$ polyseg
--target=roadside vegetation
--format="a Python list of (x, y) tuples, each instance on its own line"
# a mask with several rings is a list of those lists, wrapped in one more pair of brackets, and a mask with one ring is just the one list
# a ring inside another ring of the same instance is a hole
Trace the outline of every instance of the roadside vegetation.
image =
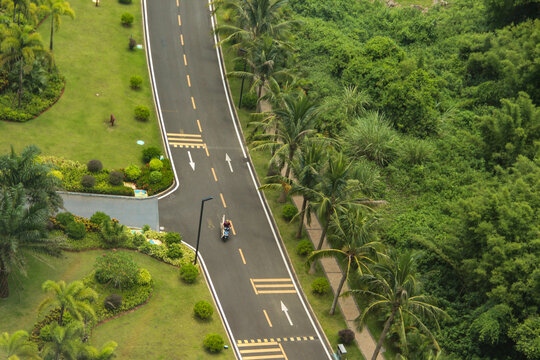
[[(321, 250), (319, 238), (309, 258), (314, 265), (318, 257), (337, 253), (362, 313), (357, 326), (369, 326), (378, 341), (376, 353), (364, 355), (374, 359), (384, 343), (387, 357), (405, 359), (476, 359), (539, 358), (538, 338), (540, 334), (538, 284), (540, 252), (535, 242), (538, 236), (540, 115), (537, 108), (538, 98), (536, 43), (540, 29), (538, 2), (525, 0), (516, 2), (457, 0), (432, 5), (426, 13), (408, 6), (390, 8), (382, 1), (302, 0), (277, 1), (225, 0), (216, 2), (220, 19), (217, 31), (224, 47), (230, 84), (237, 105), (240, 82), (245, 81), (239, 114), (257, 171), (277, 218), (288, 195), (300, 195), (305, 200), (299, 215), (291, 217), (295, 228), (302, 216), (316, 213), (334, 251)], [(293, 235), (289, 226), (278, 220), (283, 237), (306, 293), (310, 287), (303, 272), (317, 272), (291, 254)], [(318, 314), (330, 340), (336, 339), (336, 329)], [(330, 298), (324, 311), (333, 312)], [(321, 280), (314, 289), (325, 289)]]

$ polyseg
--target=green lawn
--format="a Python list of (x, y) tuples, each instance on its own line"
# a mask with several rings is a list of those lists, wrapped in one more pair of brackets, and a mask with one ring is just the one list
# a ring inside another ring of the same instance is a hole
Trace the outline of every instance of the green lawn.
[[(65, 92), (56, 104), (40, 116), (25, 123), (0, 122), (0, 153), (6, 153), (12, 143), (17, 151), (29, 144), (37, 144), (45, 154), (59, 156), (84, 162), (97, 157), (108, 168), (126, 167), (131, 163), (139, 163), (142, 146), (136, 144), (136, 140), (143, 140), (146, 144), (161, 147), (161, 137), (154, 109), (144, 50), (129, 51), (128, 43), (131, 33), (140, 45), (143, 41), (140, 2), (134, 1), (132, 5), (123, 5), (115, 1), (100, 2), (98, 9), (91, 0), (69, 2), (76, 13), (76, 20), (64, 17), (59, 30), (54, 37), (54, 53), (57, 66), (66, 80)], [(146, 124), (134, 120), (133, 110), (136, 105), (147, 105), (151, 110), (151, 118)], [(128, 86), (131, 75), (143, 76), (142, 90), (134, 91)], [(120, 17), (125, 11), (135, 15), (134, 25), (130, 28), (122, 27)], [(49, 46), (50, 20), (46, 20), (39, 29), (45, 45)], [(111, 112), (117, 118), (116, 124), (112, 129), (108, 123)]]
[[(117, 351), (118, 359), (205, 359), (209, 358), (224, 359), (234, 359), (233, 349), (225, 350), (219, 355), (209, 355), (201, 344), (207, 333), (219, 333), (228, 342), (216, 308), (211, 321), (199, 321), (193, 317), (193, 305), (200, 300), (212, 301), (209, 291), (202, 276), (192, 286), (179, 281), (177, 268), (160, 262), (148, 256), (134, 252), (130, 252), (139, 265), (149, 270), (155, 282), (153, 295), (148, 303), (134, 312), (125, 315), (101, 325), (94, 329), (91, 341), (93, 345), (100, 346), (107, 341), (114, 340), (119, 344)], [(45, 296), (40, 289), (41, 283), (47, 279), (71, 281), (81, 279), (91, 271), (96, 257), (103, 253), (103, 250), (76, 253), (66, 253), (62, 261), (53, 258), (48, 265), (29, 258), (28, 277), (22, 279), (23, 288), (18, 293), (12, 285), (13, 292), (7, 300), (0, 301), (0, 332), (6, 331), (11, 332), (20, 329), (31, 330), (33, 324), (37, 319), (36, 308)]]

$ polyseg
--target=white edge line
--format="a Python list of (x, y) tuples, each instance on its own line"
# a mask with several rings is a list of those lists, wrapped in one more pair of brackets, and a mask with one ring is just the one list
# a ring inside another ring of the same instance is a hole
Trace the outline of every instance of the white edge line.
[[(223, 322), (226, 328), (228, 337), (232, 347), (234, 349), (237, 359), (242, 359), (233, 334), (232, 330), (231, 330), (224, 311), (210, 276), (209, 272), (206, 267), (205, 263), (200, 251), (199, 250), (198, 256), (199, 262), (202, 267), (208, 284), (213, 297), (220, 313)], [(181, 242), (188, 247), (193, 251), (195, 251), (194, 247), (183, 241)]]
[[(248, 160), (248, 168), (255, 188), (271, 229), (275, 240), (290, 278), (294, 280), (293, 283), (298, 296), (311, 323), (316, 332), (320, 342), (324, 349), (329, 359), (333, 359), (328, 350), (327, 346), (324, 342), (322, 337), (311, 315), (299, 290), (296, 282), (293, 276), (276, 233), (272, 222), (258, 186), (252, 169), (251, 168), (251, 164)], [(217, 42), (217, 37), (214, 30), (214, 41), (223, 84), (228, 103), (230, 113), (244, 157), (247, 158), (246, 152), (240, 136), (231, 105), (231, 100), (228, 92), (226, 88), (224, 73), (222, 67), (222, 61)], [(215, 14), (211, 17), (212, 29), (215, 30)], [(212, 13), (213, 7), (211, 0), (208, 0), (209, 8)]]
[(162, 139), (165, 144), (167, 154), (170, 161), (175, 178), (176, 186), (158, 197), (158, 200), (163, 198), (169, 195), (178, 189), (179, 185), (179, 181), (170, 149), (170, 146), (167, 137), (165, 136), (166, 132), (165, 124), (164, 124), (160, 102), (155, 80), (155, 76), (153, 66), (151, 49), (147, 19), (147, 13), (146, 0), (141, 0), (143, 21), (144, 24), (143, 29), (146, 46), (146, 51), (145, 51), (151, 83), (154, 101), (158, 115), (158, 119), (160, 123), (160, 130)]

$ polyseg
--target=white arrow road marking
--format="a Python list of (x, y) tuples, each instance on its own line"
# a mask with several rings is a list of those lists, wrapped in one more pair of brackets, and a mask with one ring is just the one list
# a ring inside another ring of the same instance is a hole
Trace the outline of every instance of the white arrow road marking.
[(229, 167), (231, 172), (233, 172), (233, 169), (231, 163), (231, 159), (227, 153), (226, 152), (226, 156), (225, 161), (228, 162)]
[(190, 151), (186, 151), (188, 152), (189, 159), (190, 161), (189, 163), (193, 170), (195, 170), (195, 162), (193, 162), (192, 157)]
[(284, 303), (281, 300), (281, 309), (285, 314), (291, 326), (293, 326), (293, 324), (291, 320), (290, 316), (288, 312), (288, 310)]

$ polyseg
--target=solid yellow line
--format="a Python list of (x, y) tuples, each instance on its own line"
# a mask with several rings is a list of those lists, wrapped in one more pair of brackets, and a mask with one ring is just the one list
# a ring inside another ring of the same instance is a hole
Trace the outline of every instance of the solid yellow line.
[(281, 287), (294, 287), (294, 284), (257, 284), (257, 287), (260, 288), (264, 288)]
[(262, 291), (258, 291), (258, 294), (271, 294), (288, 293), (296, 293), (296, 291), (294, 290), (266, 290)]
[(233, 224), (232, 221), (230, 221), (232, 230), (233, 231), (233, 235), (236, 235), (236, 232)]
[[(240, 350), (241, 355), (242, 354), (251, 353), (255, 353), (274, 352), (281, 352), (280, 348), (278, 347), (274, 348), (266, 349), (250, 349)], [(245, 358), (244, 356), (243, 358)]]
[(196, 110), (195, 100), (194, 100), (193, 96), (191, 96), (192, 106), (193, 104), (193, 109)]
[(275, 278), (271, 279), (253, 279), (254, 281), (259, 282), (280, 282), (291, 281), (291, 279), (289, 278)]
[(241, 249), (240, 248), (238, 249), (244, 265), (245, 263), (246, 265), (246, 261), (245, 258)]
[(184, 61), (185, 66), (187, 66), (187, 59), (185, 54), (183, 55)]
[(190, 77), (188, 74), (187, 77), (188, 87), (191, 87)]
[(197, 118), (197, 122), (198, 126), (200, 132), (202, 133), (202, 128), (199, 120)]
[(218, 181), (214, 168), (211, 168), (213, 175), (214, 178), (216, 182)]
[(289, 360), (288, 359), (285, 353), (281, 344), (278, 344), (285, 359), (285, 360)]
[(220, 195), (224, 208), (226, 208), (227, 207), (222, 193), (220, 193)]
[(204, 147), (207, 157), (211, 156), (209, 154), (209, 153), (208, 149), (206, 145), (204, 145)]
[(282, 355), (263, 355), (261, 356), (251, 356), (247, 357), (243, 356), (242, 359), (245, 360), (249, 360), (268, 359), (281, 359), (285, 357)]
[(201, 135), (199, 134), (188, 134), (172, 133), (167, 133), (168, 136), (185, 137), (199, 137), (200, 139)]
[(171, 136), (167, 139), (169, 139), (169, 141), (183, 141), (193, 143), (193, 145), (202, 145), (203, 140), (201, 139), (185, 138), (179, 137), (175, 137)]
[(176, 0), (177, 7), (179, 7), (179, 0)]
[(179, 13), (178, 18), (178, 22), (180, 27), (182, 25), (181, 22), (181, 17)]
[(169, 143), (170, 145), (175, 147), (179, 146), (182, 147), (195, 148), (199, 148), (204, 147), (204, 144), (191, 143), (187, 143), (173, 142), (170, 141)]
[(238, 344), (238, 347), (244, 347), (259, 346), (263, 346), (278, 345), (278, 343), (276, 342), (268, 342), (263, 344), (255, 343), (248, 343)]
[(258, 294), (257, 290), (253, 281), (253, 279), (250, 279), (252, 286), (256, 295), (258, 295)]
[(184, 46), (184, 43), (183, 34), (180, 34), (181, 45)]
[(266, 311), (266, 310), (263, 309), (263, 312), (270, 327), (272, 327), (272, 324)]

